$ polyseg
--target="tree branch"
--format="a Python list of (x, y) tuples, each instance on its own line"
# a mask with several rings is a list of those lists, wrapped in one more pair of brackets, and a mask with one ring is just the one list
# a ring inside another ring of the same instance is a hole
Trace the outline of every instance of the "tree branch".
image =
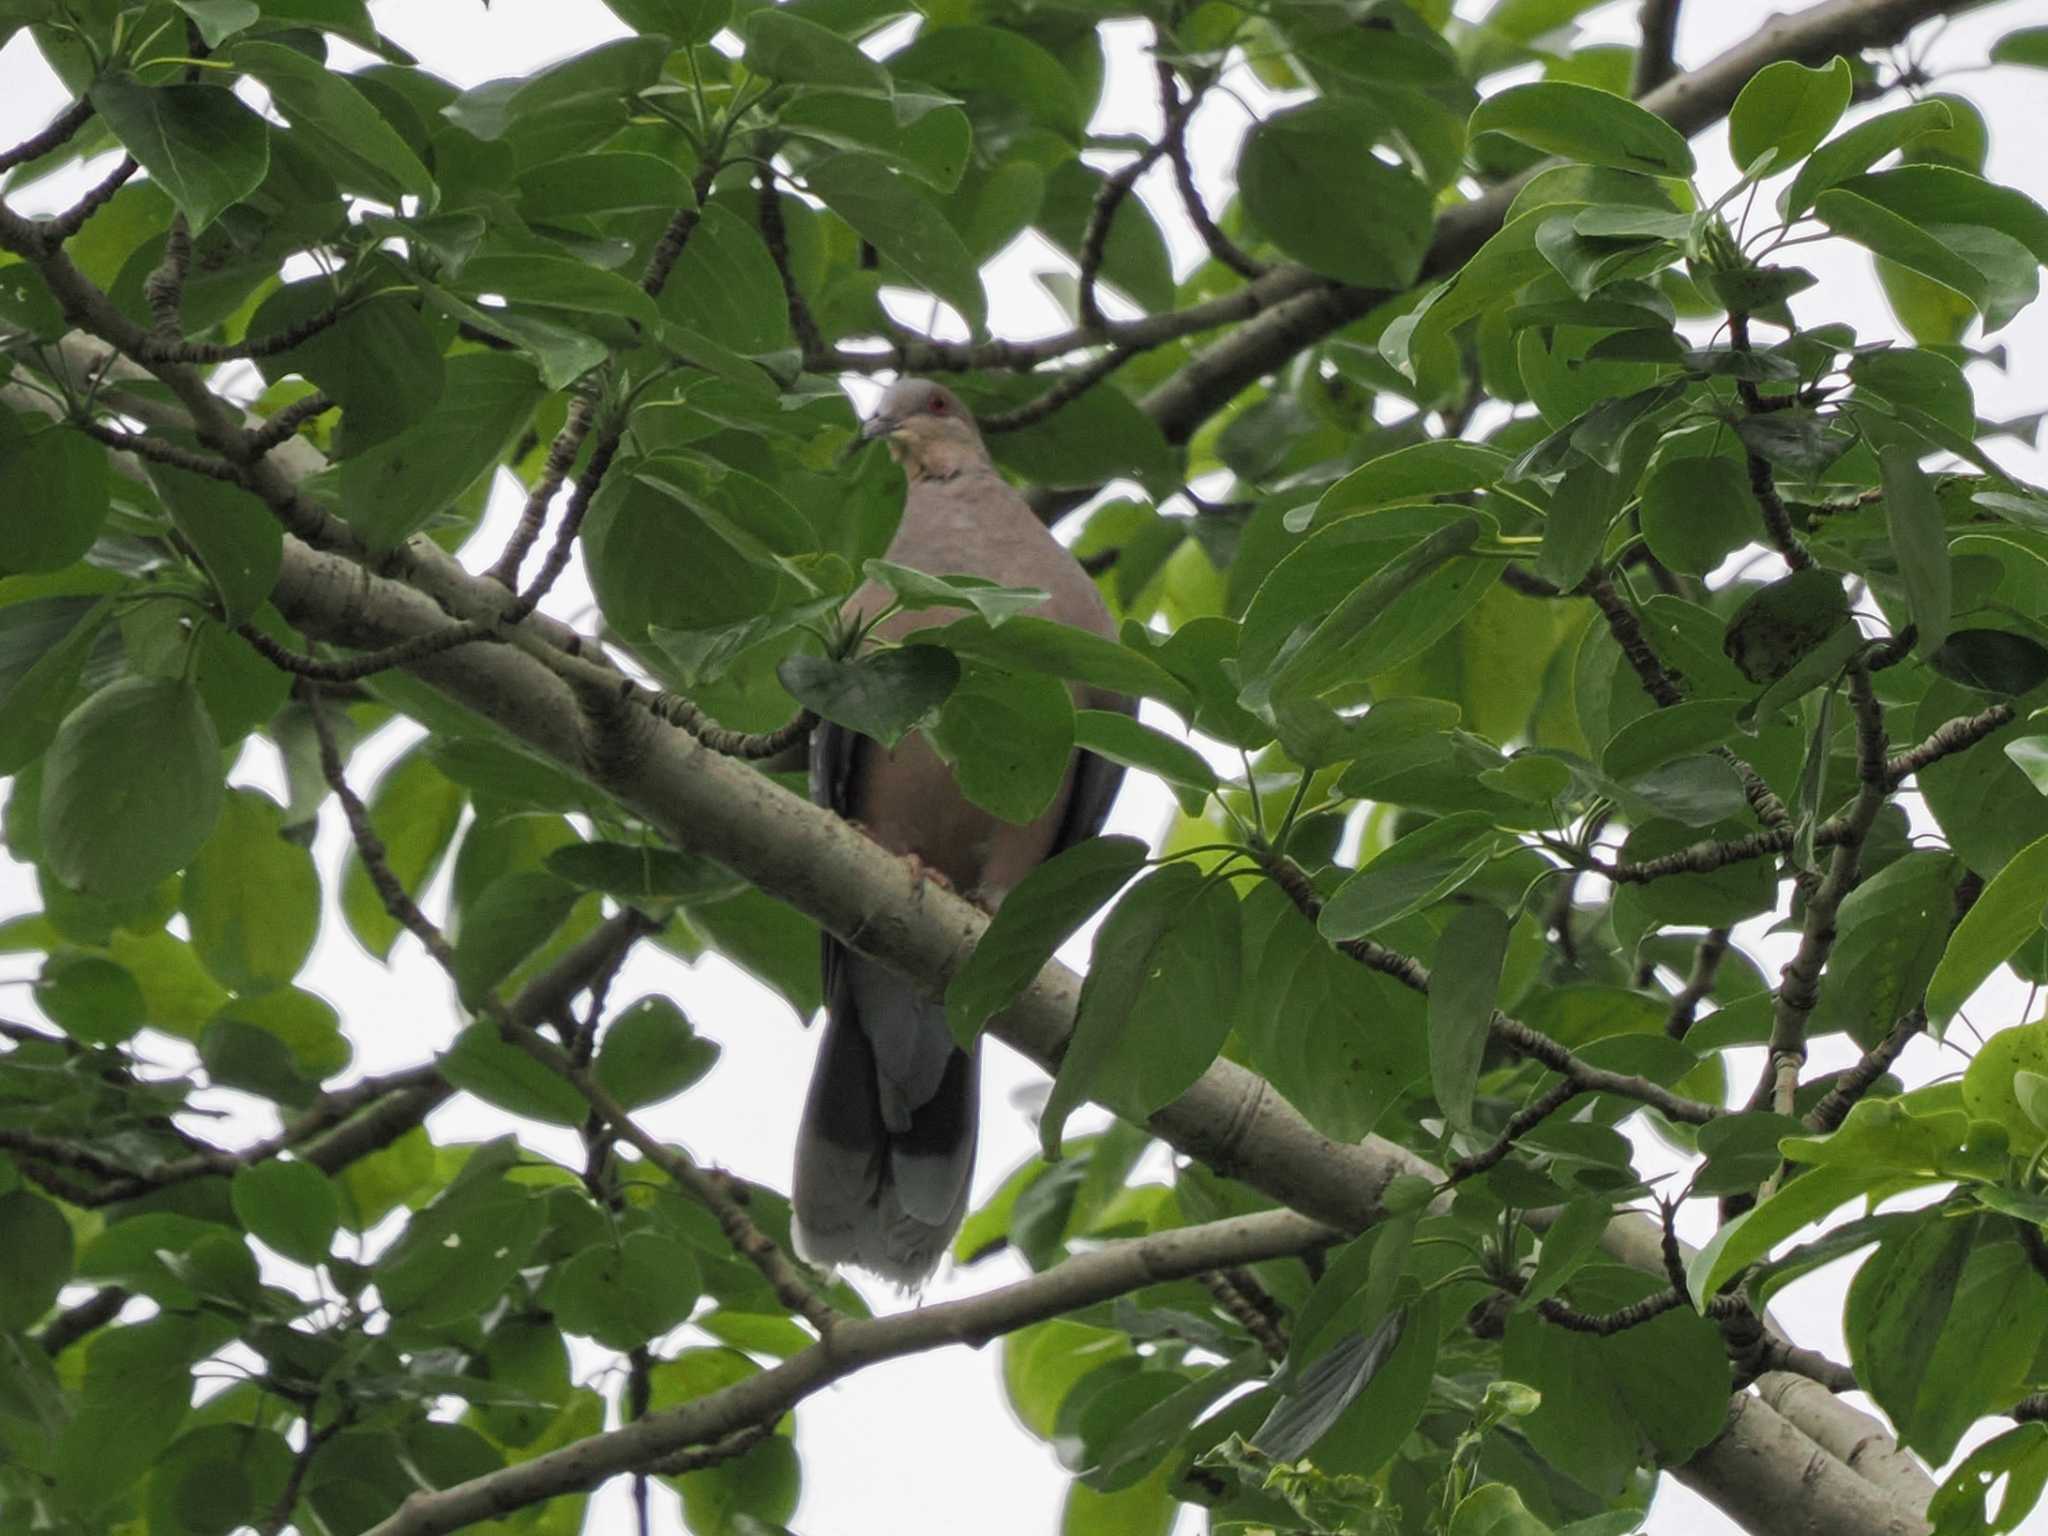
[(566, 1493), (592, 1488), (613, 1475), (653, 1465), (691, 1447), (707, 1447), (776, 1419), (805, 1398), (838, 1380), (880, 1362), (954, 1344), (980, 1345), (1029, 1325), (1151, 1286), (1225, 1268), (1298, 1254), (1342, 1240), (1343, 1233), (1291, 1212), (1267, 1212), (1110, 1244), (1016, 1283), (966, 1300), (929, 1306), (876, 1319), (842, 1318), (828, 1338), (770, 1368), (717, 1392), (452, 1487), (414, 1495), (367, 1536), (437, 1536)]
[(1631, 95), (1642, 97), (1672, 77), (1675, 72), (1675, 51), (1681, 4), (1681, 0), (1643, 0), (1639, 12), (1639, 42), (1631, 80)]

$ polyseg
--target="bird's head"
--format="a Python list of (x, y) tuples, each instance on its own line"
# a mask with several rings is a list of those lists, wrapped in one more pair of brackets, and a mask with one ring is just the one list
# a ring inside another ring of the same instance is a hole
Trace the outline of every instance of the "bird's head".
[(950, 389), (930, 381), (905, 378), (892, 384), (861, 428), (861, 439), (884, 438), (894, 459), (903, 465), (910, 478), (944, 478), (988, 463), (986, 451), (970, 411)]

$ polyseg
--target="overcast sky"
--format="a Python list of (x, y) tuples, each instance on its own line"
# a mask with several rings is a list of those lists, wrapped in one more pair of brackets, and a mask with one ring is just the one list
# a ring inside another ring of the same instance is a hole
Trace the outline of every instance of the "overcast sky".
[[(894, 1536), (951, 1529), (964, 1517), (990, 1536), (1053, 1536), (1067, 1479), (1048, 1449), (1014, 1424), (1000, 1395), (994, 1346), (978, 1354), (958, 1349), (882, 1364), (807, 1401), (798, 1413), (806, 1493), (793, 1525), (808, 1536)], [(814, 1038), (778, 999), (715, 958), (690, 968), (644, 945), (611, 994), (615, 1004), (652, 991), (672, 996), (726, 1053), (708, 1082), (641, 1117), (649, 1128), (746, 1177), (784, 1186)], [(595, 0), (372, 0), (379, 25), (431, 67), (462, 86), (529, 71), (623, 31)], [(389, 969), (363, 955), (333, 912), (302, 984), (335, 1002), (355, 1039), (361, 1072), (414, 1064), (445, 1044), (458, 1024), (448, 984), (408, 937)], [(2044, 74), (2007, 70), (1943, 76), (1938, 85), (1972, 97), (1991, 122), (1990, 175), (2048, 202), (2048, 168), (2039, 150)], [(987, 1057), (978, 1201), (1036, 1146), (1034, 1128), (1012, 1100), (1042, 1085), (1038, 1072), (996, 1045)], [(1861, 253), (1837, 243), (1802, 247), (1798, 258), (1824, 280), (1799, 306), (1807, 318), (1851, 321), (1864, 339), (1898, 334)], [(2048, 406), (2048, 317), (2038, 305), (1999, 337), (2017, 363), (2011, 372), (1972, 368), (1981, 415), (1997, 419)], [(1004, 254), (991, 278), (991, 326), (1002, 335), (1042, 335), (1065, 320), (1030, 274), (1068, 268), (1047, 247), (1027, 239)], [(1093, 127), (1099, 132), (1156, 132), (1157, 117), (1140, 24), (1113, 26), (1108, 90)], [(0, 143), (11, 143), (44, 123), (62, 99), (24, 35), (0, 53)], [(1838, 1264), (1790, 1287), (1773, 1306), (1801, 1341), (1846, 1359), (1838, 1318), (1850, 1265)], [(1679, 60), (1698, 65), (1745, 36), (1779, 7), (1752, 0), (1698, 0), (1684, 9)], [(1949, 26), (1930, 53), (1935, 69), (1982, 64), (1989, 40), (2026, 19), (2044, 20), (2042, 0), (2008, 0)], [(1204, 190), (1220, 203), (1247, 115), (1220, 92), (1196, 116), (1193, 140)], [(1668, 1478), (1646, 1529), (1660, 1536), (1706, 1536), (1736, 1528)], [(1201, 252), (1160, 171), (1139, 184), (1187, 271)], [(1171, 806), (1149, 782), (1126, 788), (1111, 829), (1155, 837)], [(432, 1130), (442, 1141), (498, 1135), (509, 1122), (462, 1099), (437, 1114)], [(925, 1293), (933, 1301), (977, 1292), (1022, 1273), (1013, 1259), (939, 1276)], [(358, 752), (350, 773), (360, 789), (411, 739), (402, 729), (388, 731)], [(1700, 185), (1712, 195), (1734, 179), (1720, 133), (1698, 139)], [(1630, 0), (1598, 11), (1585, 25), (1598, 40), (1632, 41), (1636, 5)], [(26, 870), (0, 862), (0, 917), (34, 907), (36, 898)], [(1993, 989), (1973, 1012), (1980, 1030), (2020, 1022), (2018, 989)], [(1957, 1070), (1961, 1058), (1920, 1041), (1901, 1064), (1910, 1081)], [(477, 550), (496, 551), (517, 509), (518, 496), (503, 481)], [(275, 756), (259, 745), (244, 755), (236, 780), (282, 793)], [(2042, 455), (2001, 439), (1992, 455), (2022, 476), (2048, 478)], [(573, 1135), (520, 1125), (528, 1144), (574, 1163), (581, 1158)], [(347, 832), (331, 809), (315, 852), (330, 873), (346, 855)], [(604, 1495), (590, 1529), (629, 1530), (622, 1483)], [(573, 569), (549, 604), (570, 619), (588, 608), (588, 589)], [(1786, 958), (1783, 943), (1737, 934), (1769, 975)], [(1229, 82), (1253, 106), (1274, 100), (1241, 68)], [(0, 980), (34, 974), (28, 957), (0, 957)], [(659, 1527), (678, 1529), (673, 1498), (656, 1493)], [(1713, 1214), (1700, 1202), (1689, 1237), (1703, 1237)], [(874, 1287), (869, 1298), (882, 1310), (903, 1304)], [(1842, 1064), (1826, 1048), (1815, 1050), (1817, 1070)], [(1756, 1067), (1742, 1060), (1730, 1077), (1746, 1083)], [(167, 1062), (183, 1047), (151, 1040)], [(1671, 1162), (1655, 1145), (1645, 1151), (1656, 1168)], [(2027, 1529), (2048, 1534), (2040, 1515)]]

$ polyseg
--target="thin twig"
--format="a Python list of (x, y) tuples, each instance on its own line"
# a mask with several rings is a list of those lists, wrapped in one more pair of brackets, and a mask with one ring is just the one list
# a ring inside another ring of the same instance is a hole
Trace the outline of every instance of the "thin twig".
[(1510, 1154), (1521, 1137), (1579, 1095), (1582, 1090), (1568, 1077), (1562, 1077), (1511, 1116), (1493, 1142), (1478, 1152), (1456, 1160), (1449, 1169), (1449, 1181), (1456, 1183), (1490, 1170)]
[(154, 319), (158, 335), (174, 341), (180, 334), (183, 299), (193, 251), (189, 223), (183, 211), (173, 214), (167, 235), (163, 257), (144, 282), (144, 299)]
[[(1682, 1123), (1701, 1125), (1724, 1114), (1719, 1107), (1684, 1097), (1646, 1079), (1590, 1066), (1553, 1038), (1496, 1010), (1489, 1020), (1489, 1031), (1497, 1041), (1559, 1073), (1577, 1092), (1614, 1094), (1641, 1102)], [(1364, 937), (1336, 943), (1336, 948), (1349, 957), (1419, 993), (1428, 994), (1431, 972), (1418, 960)], [(1313, 925), (1322, 911), (1322, 901), (1304, 871), (1284, 854), (1262, 854), (1259, 865)]]
[(106, 1286), (95, 1292), (91, 1297), (59, 1314), (36, 1336), (36, 1345), (49, 1357), (54, 1359), (73, 1344), (116, 1319), (132, 1295), (127, 1289), (117, 1286)]
[(124, 155), (110, 172), (69, 209), (42, 222), (40, 226), (44, 240), (51, 245), (56, 245), (76, 235), (93, 216), (111, 200), (140, 169), (139, 163), (131, 156)]
[(1707, 930), (1696, 946), (1692, 971), (1682, 989), (1673, 997), (1666, 1023), (1666, 1033), (1672, 1039), (1683, 1040), (1696, 1020), (1699, 1006), (1713, 991), (1721, 962), (1729, 947), (1730, 933), (1726, 927)]
[[(1758, 503), (1769, 541), (1793, 571), (1813, 566), (1814, 560), (1793, 529), (1789, 513), (1777, 489), (1774, 473), (1768, 461), (1751, 447), (1745, 451), (1751, 490)], [(1730, 341), (1735, 352), (1750, 352), (1752, 348), (1747, 315), (1738, 311), (1729, 315)], [(1746, 410), (1753, 414), (1763, 413), (1767, 408), (1754, 382), (1738, 378), (1735, 387)]]
[(88, 436), (108, 447), (147, 460), (231, 484), (242, 484), (241, 473), (236, 465), (215, 455), (185, 448), (150, 435), (127, 432), (87, 418), (75, 420), (71, 423)]
[[(1193, 114), (1193, 102), (1167, 134), (1166, 147), (1185, 212), (1213, 258), (1249, 281), (1259, 279), (1271, 271), (1270, 265), (1249, 255), (1229, 239), (1209, 214), (1194, 179), (1192, 163), (1186, 144), (1186, 131)], [(1172, 66), (1163, 60), (1156, 64), (1162, 103), (1178, 102), (1179, 88)]]
[(775, 265), (783, 290), (790, 327), (799, 348), (806, 354), (822, 351), (826, 344), (793, 272), (781, 199), (772, 168), (765, 164), (758, 169), (756, 180), (758, 220), (763, 241)]
[[(1770, 1106), (1783, 1115), (1792, 1115), (1800, 1072), (1806, 1060), (1806, 1023), (1819, 1001), (1822, 976), (1837, 936), (1836, 916), (1859, 876), (1862, 846), (1888, 798), (1886, 746), (1882, 711), (1867, 670), (1859, 660), (1848, 667), (1849, 693), (1855, 715), (1859, 789), (1845, 817), (1847, 832), (1833, 849), (1825, 875), (1809, 892), (1798, 949), (1784, 968), (1775, 998), (1767, 1068), (1748, 1102), (1752, 1110)], [(1827, 743), (1817, 743), (1813, 750), (1828, 751)]]
[(274, 665), (294, 675), (324, 684), (347, 684), (361, 681), (383, 671), (411, 666), (461, 646), (495, 639), (495, 627), (475, 621), (458, 621), (442, 629), (338, 661), (330, 661), (296, 652), (250, 624), (238, 624), (236, 633)]
[(248, 445), (253, 456), (259, 457), (270, 452), (295, 435), (307, 422), (337, 407), (338, 402), (323, 392), (315, 391), (280, 408), (261, 424), (249, 430)]
[(1939, 727), (1924, 741), (1917, 746), (1893, 756), (1888, 760), (1885, 777), (1888, 788), (1896, 789), (1907, 779), (1944, 758), (1961, 752), (2001, 729), (2015, 718), (2016, 712), (2011, 703), (1999, 702), (1974, 715), (1951, 719)]
[(1030, 426), (1046, 419), (1121, 368), (1135, 356), (1133, 352), (1112, 348), (1096, 355), (1078, 366), (1058, 373), (1052, 386), (1042, 394), (1011, 410), (991, 413), (979, 419), (979, 428), (986, 435), (1000, 434)]
[(1285, 1360), (1289, 1345), (1284, 1323), (1284, 1312), (1247, 1269), (1234, 1267), (1226, 1270), (1209, 1271), (1197, 1278), (1216, 1300), (1220, 1308), (1256, 1342), (1269, 1359), (1276, 1363)]
[(94, 115), (95, 110), (88, 97), (81, 97), (71, 103), (43, 129), (9, 149), (0, 152), (0, 176), (54, 151), (70, 140)]
[(388, 914), (416, 936), (436, 963), (452, 977), (455, 963), (452, 948), (436, 924), (425, 916), (390, 868), (387, 849), (374, 828), (364, 802), (348, 784), (334, 732), (316, 687), (303, 691), (317, 739), (323, 775), (343, 809), (356, 848), (372, 884)]

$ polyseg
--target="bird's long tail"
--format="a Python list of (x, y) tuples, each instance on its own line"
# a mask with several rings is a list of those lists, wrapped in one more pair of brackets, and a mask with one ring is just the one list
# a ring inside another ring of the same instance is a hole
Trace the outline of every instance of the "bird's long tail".
[(921, 1284), (934, 1269), (966, 1212), (978, 1130), (978, 1054), (958, 1050), (947, 1028), (943, 1004), (922, 999), (903, 977), (826, 939), (826, 1024), (798, 1136), (794, 1184), (796, 1239), (801, 1256), (819, 1265), (857, 1264), (907, 1288)]

